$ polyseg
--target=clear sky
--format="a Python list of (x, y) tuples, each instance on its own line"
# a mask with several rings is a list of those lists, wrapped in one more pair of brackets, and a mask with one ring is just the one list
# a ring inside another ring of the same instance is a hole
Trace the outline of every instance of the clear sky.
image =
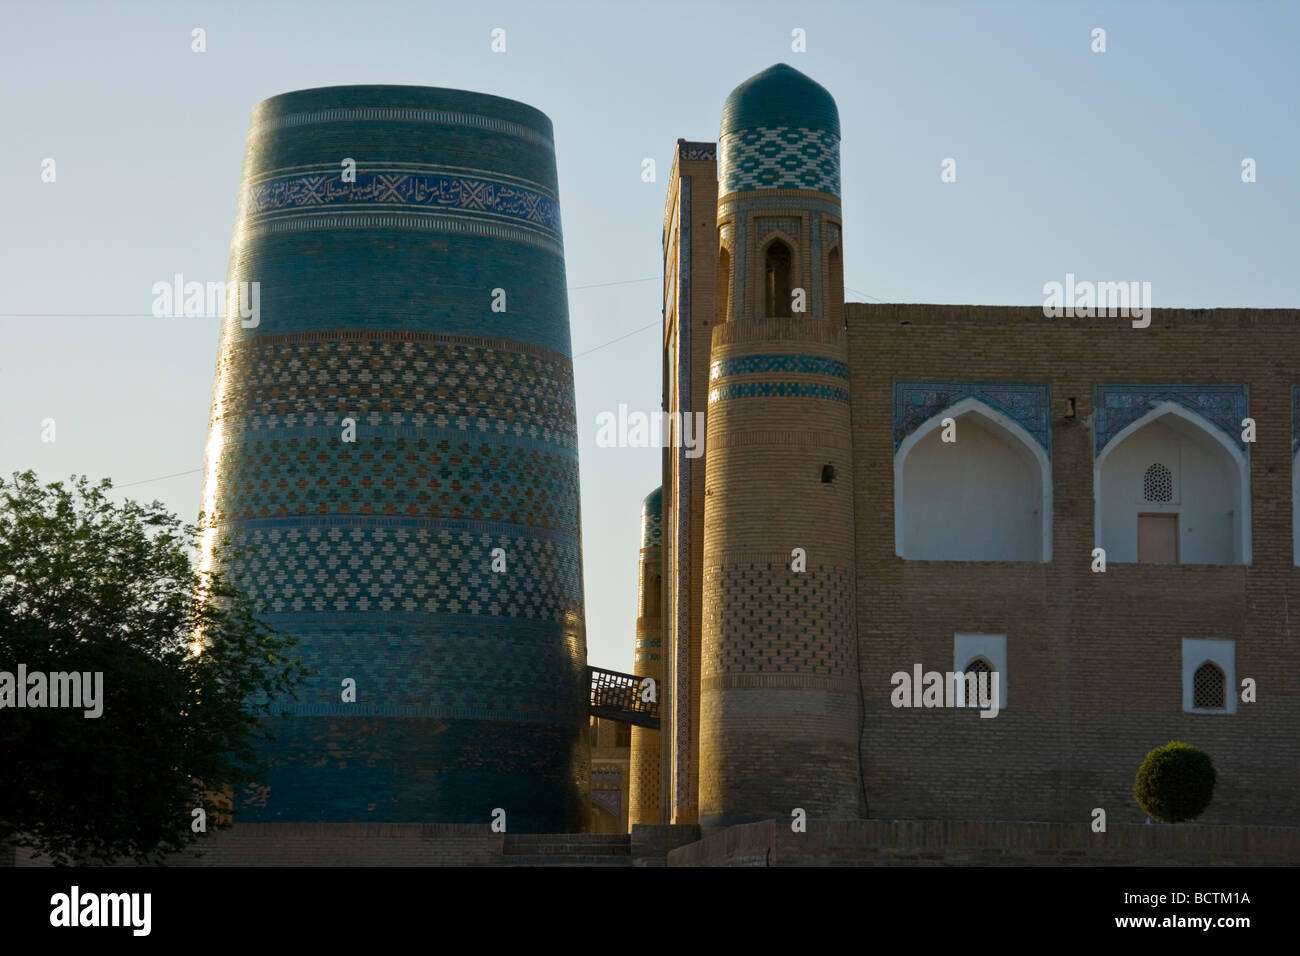
[[(77, 473), (111, 477), (129, 496), (160, 500), (189, 519), (196, 518), (219, 319), (150, 317), (153, 284), (177, 273), (201, 281), (225, 279), (248, 112), (263, 98), (293, 89), (351, 83), (417, 84), (477, 90), (522, 100), (548, 113), (555, 127), (577, 390), (589, 661), (632, 669), (639, 501), (659, 483), (659, 450), (596, 448), (596, 418), (601, 411), (659, 409), (661, 286), (661, 249), (665, 183), (676, 138), (715, 141), (723, 101), (733, 86), (779, 60), (806, 72), (834, 94), (841, 114), (845, 276), (850, 301), (1038, 305), (1045, 282), (1079, 279), (1149, 281), (1159, 307), (1296, 307), (1300, 213), (1300, 2), (849, 2), (523, 3), (357, 2), (88, 3), (5, 0), (0, 35), (0, 289), (0, 474), (32, 467), (47, 481)], [(940, 182), (941, 162), (956, 159), (957, 182)], [(194, 27), (206, 30), (207, 52), (190, 52)], [(1240, 181), (1245, 157), (1257, 161), (1257, 183)], [(506, 52), (491, 52), (491, 30), (506, 29)], [(658, 182), (641, 181), (646, 156), (658, 162)], [(40, 180), (46, 157), (56, 159), (56, 182)], [(806, 53), (790, 49), (795, 28), (806, 30)], [(1091, 52), (1097, 27), (1106, 30), (1106, 53)], [(41, 441), (46, 418), (56, 421), (55, 442)]]

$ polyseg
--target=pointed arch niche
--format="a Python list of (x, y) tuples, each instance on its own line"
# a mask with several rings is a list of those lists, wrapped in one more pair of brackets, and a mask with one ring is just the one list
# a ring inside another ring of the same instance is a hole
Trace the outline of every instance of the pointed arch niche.
[[(1105, 549), (1108, 562), (1139, 562), (1227, 565), (1252, 563), (1250, 479), (1249, 455), (1220, 427), (1180, 403), (1165, 400), (1115, 434), (1097, 454), (1094, 465), (1094, 546)], [(1172, 551), (1144, 543), (1166, 534), (1174, 536), (1176, 547)], [(1153, 483), (1150, 476), (1167, 474), (1172, 481)], [(1159, 522), (1167, 531), (1156, 530)]]
[(732, 256), (730, 248), (723, 242), (719, 248), (715, 279), (715, 299), (714, 320), (717, 325), (730, 321), (733, 305), (731, 297), (732, 291)]
[(777, 232), (765, 238), (759, 260), (761, 264), (759, 301), (763, 304), (762, 317), (792, 317), (792, 290), (798, 286), (796, 279), (797, 267), (796, 244), (783, 233)]
[[(976, 398), (966, 397), (928, 419), (902, 440), (894, 458), (895, 554), (908, 560), (989, 561), (1051, 561), (1052, 492), (1050, 460), (1043, 446), (1019, 423)], [(956, 442), (942, 442), (943, 419), (955, 420)]]

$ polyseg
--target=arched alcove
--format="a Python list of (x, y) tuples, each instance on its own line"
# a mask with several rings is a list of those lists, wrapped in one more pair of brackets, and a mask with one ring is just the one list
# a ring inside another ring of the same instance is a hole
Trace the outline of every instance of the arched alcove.
[[(895, 552), (904, 559), (966, 561), (1049, 561), (1051, 556), (1051, 464), (1042, 446), (1017, 422), (976, 399), (968, 397), (924, 422), (902, 442), (895, 457)], [(943, 442), (943, 419), (954, 419), (956, 442)]]
[(763, 257), (764, 265), (764, 317), (790, 317), (792, 301), (791, 296), (793, 285), (793, 254), (789, 245), (779, 239), (774, 239), (766, 246)]
[(1108, 562), (1170, 563), (1224, 565), (1251, 563), (1249, 460), (1224, 431), (1181, 404), (1166, 401), (1123, 429), (1099, 453), (1094, 466), (1095, 546), (1105, 549)]

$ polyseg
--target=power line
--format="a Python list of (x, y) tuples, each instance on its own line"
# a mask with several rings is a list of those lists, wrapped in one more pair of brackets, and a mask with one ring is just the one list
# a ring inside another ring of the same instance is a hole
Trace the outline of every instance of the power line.
[(113, 486), (116, 489), (131, 487), (137, 485), (183, 476), (194, 474), (203, 471), (203, 467), (191, 470), (132, 482)]
[[(5, 312), (0, 314), (0, 318), (173, 318), (178, 316), (155, 316), (151, 313), (13, 313)], [(567, 287), (568, 292), (663, 280), (663, 275), (649, 277)], [(197, 318), (220, 318), (220, 316), (182, 316)]]
[[(574, 355), (574, 359), (591, 354), (632, 336), (656, 327), (661, 327), (661, 319), (631, 331)], [(113, 486), (117, 488), (125, 488), (167, 479), (191, 475), (203, 471), (202, 467), (191, 470), (132, 482)], [(663, 276), (654, 276), (585, 286), (569, 287), (571, 291), (584, 289), (605, 287), (657, 280), (661, 280)], [(884, 301), (852, 287), (844, 286), (847, 290), (880, 302)], [(14, 315), (0, 312), (0, 316)]]
[(569, 286), (567, 291), (575, 291), (579, 290), (623, 285), (651, 281), (658, 281), (663, 279), (662, 275), (637, 279), (633, 279), (579, 286)]
[(877, 302), (884, 303), (886, 300), (876, 297), (862, 291), (846, 285), (844, 288), (848, 291), (852, 292), (865, 298), (871, 299)]
[(580, 353), (576, 354), (574, 358), (582, 357), (616, 343), (631, 336), (661, 325), (661, 321), (656, 321), (639, 328)]
[[(178, 316), (155, 316), (150, 313), (18, 313), (0, 312), (0, 318), (174, 318)], [(567, 287), (568, 292), (627, 285), (651, 281), (662, 281), (663, 275)], [(846, 290), (881, 303), (887, 301), (846, 285)], [(178, 317), (205, 318), (220, 318), (220, 316), (180, 316)]]

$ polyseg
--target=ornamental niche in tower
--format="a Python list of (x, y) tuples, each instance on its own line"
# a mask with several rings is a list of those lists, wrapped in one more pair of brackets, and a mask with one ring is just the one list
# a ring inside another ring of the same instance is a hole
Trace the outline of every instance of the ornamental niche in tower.
[(228, 283), (259, 282), (260, 312), (255, 323), (229, 308), (221, 338), (210, 424), (204, 511), (216, 523), (205, 539), (228, 536), (248, 550), (227, 567), (260, 606), (267, 623), (295, 637), (311, 678), (275, 732), (265, 786), (239, 818), (256, 821), (386, 821), (487, 823), (500, 807), (511, 831), (578, 831), (585, 816), (589, 766), (576, 426), (565, 272), (551, 122), (537, 109), (498, 97), (446, 89), (350, 85), (288, 93), (263, 102), (252, 112)]
[[(644, 499), (641, 512), (641, 537), (638, 570), (639, 581), (634, 673), (654, 681), (656, 698), (660, 697), (663, 671), (661, 651), (663, 626), (662, 515), (662, 488), (658, 488)], [(661, 824), (661, 731), (656, 729), (633, 725), (631, 729), (629, 824)]]
[(843, 318), (838, 112), (833, 99), (820, 85), (788, 66), (776, 64), (735, 88), (724, 106), (719, 145), (718, 262), (707, 418), (700, 752), (700, 824), (710, 827), (775, 817), (788, 820), (799, 807), (811, 818), (850, 819), (862, 814), (858, 753), (859, 695), (856, 668), (854, 523), (850, 425), (850, 386)]

